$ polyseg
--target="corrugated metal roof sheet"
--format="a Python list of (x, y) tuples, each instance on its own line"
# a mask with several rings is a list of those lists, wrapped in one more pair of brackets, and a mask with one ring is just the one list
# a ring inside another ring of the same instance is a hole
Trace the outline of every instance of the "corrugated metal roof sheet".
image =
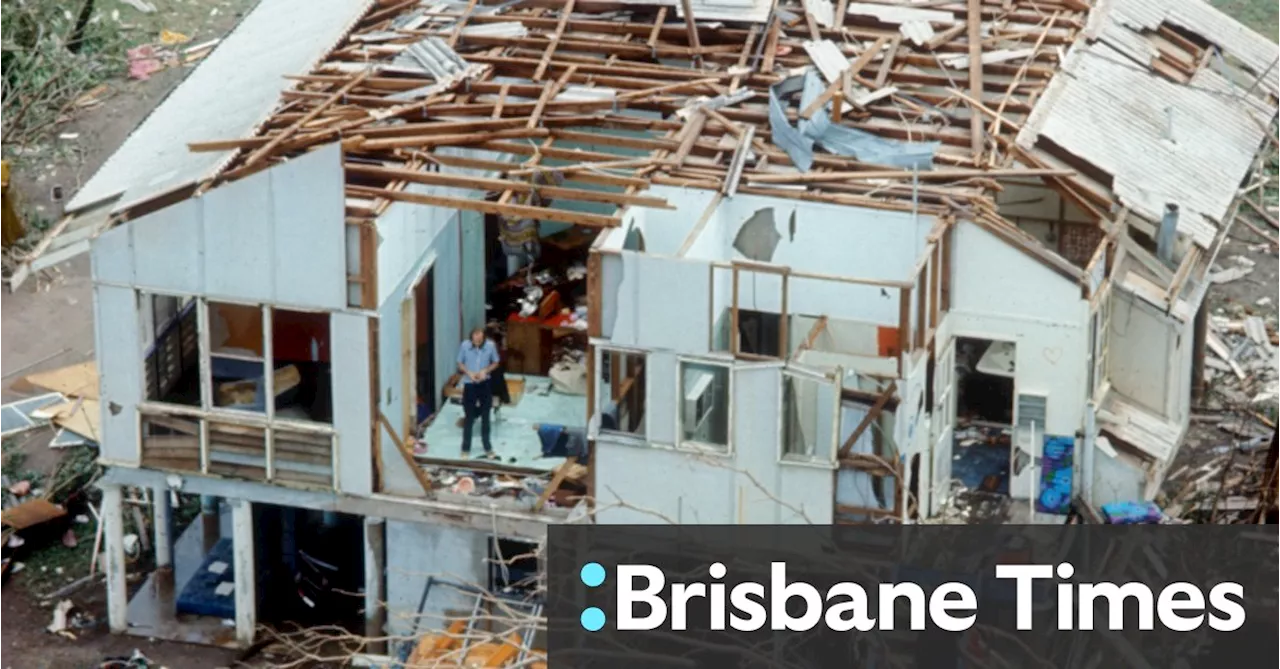
[[(1277, 60), (1277, 45), (1266, 37), (1255, 32), (1223, 12), (1200, 0), (1103, 0), (1094, 10), (1091, 19), (1118, 23), (1137, 31), (1157, 29), (1161, 23), (1165, 22), (1201, 36), (1231, 56), (1237, 58), (1257, 76), (1266, 71)], [(1263, 78), (1263, 86), (1275, 93), (1279, 85), (1274, 72)]]
[[(1190, 85), (1181, 85), (1159, 75), (1112, 47), (1109, 40), (1091, 43), (1080, 42), (1072, 47), (1060, 72), (1053, 79), (1017, 137), (1018, 145), (1030, 150), (1040, 135), (1113, 176), (1113, 193), (1136, 214), (1153, 221), (1159, 220), (1167, 203), (1177, 203), (1182, 211), (1177, 229), (1207, 248), (1218, 232), (1212, 220), (1222, 220), (1267, 131), (1266, 124), (1276, 113), (1275, 108), (1241, 99), (1241, 91), (1212, 70), (1202, 69)], [(1099, 35), (1109, 31), (1129, 32), (1118, 24), (1093, 26)], [(1140, 10), (1148, 5), (1134, 4)]]
[(188, 150), (188, 142), (249, 135), (279, 103), (282, 76), (309, 71), (353, 26), (372, 4), (372, 0), (263, 0), (236, 27), (139, 126), (67, 204), (66, 211), (73, 212), (120, 195), (115, 211), (211, 176), (232, 156), (232, 152), (194, 153)]

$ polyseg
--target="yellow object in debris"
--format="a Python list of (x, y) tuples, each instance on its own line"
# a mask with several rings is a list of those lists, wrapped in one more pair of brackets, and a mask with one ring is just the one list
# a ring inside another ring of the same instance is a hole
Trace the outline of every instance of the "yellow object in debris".
[(160, 41), (166, 45), (170, 45), (183, 44), (189, 42), (191, 38), (184, 34), (164, 29), (160, 35)]
[(1, 161), (0, 166), (0, 176), (2, 176), (2, 195), (0, 195), (0, 206), (2, 206), (2, 243), (4, 248), (8, 248), (24, 236), (25, 232), (21, 219), (17, 212), (18, 208), (10, 194), (10, 165), (8, 161)]

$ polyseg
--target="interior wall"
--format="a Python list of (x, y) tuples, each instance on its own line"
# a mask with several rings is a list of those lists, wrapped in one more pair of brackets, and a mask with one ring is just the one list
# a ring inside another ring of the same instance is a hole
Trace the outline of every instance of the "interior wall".
[[(399, 285), (390, 290), (379, 311), (379, 326), (378, 330), (380, 401), (381, 410), (394, 427), (405, 410), (403, 392), (401, 325), (405, 300), (416, 281), (430, 267), (433, 273), (434, 289), (432, 306), (435, 330), (435, 381), (434, 396), (438, 397), (455, 369), (457, 348), (465, 335), (461, 314), (478, 307), (464, 305), (461, 282), (459, 222), (457, 215), (437, 230), (421, 255), (404, 275)], [(423, 492), (411, 472), (400, 466), (388, 466), (384, 472), (383, 491), (418, 496)], [(380, 433), (383, 463), (402, 463), (402, 457), (384, 428)], [(467, 294), (469, 299), (483, 298), (482, 290), (480, 295)], [(428, 207), (419, 207), (425, 210), (435, 210)]]
[(386, 524), (386, 580), (388, 613), (387, 622), (389, 635), (407, 636), (413, 632), (415, 622), (419, 623), (419, 631), (443, 629), (443, 618), (448, 610), (471, 611), (474, 599), (449, 588), (432, 589), (422, 616), (418, 618), (418, 607), (429, 576), (488, 588), (488, 534), (477, 531), (387, 519)]
[[(729, 455), (697, 454), (674, 449), (651, 432), (648, 445), (635, 445), (600, 435), (597, 439), (596, 484), (601, 505), (597, 522), (609, 524), (786, 524), (801, 523), (830, 524), (832, 516), (833, 494), (832, 467), (780, 462), (780, 411), (760, 411), (761, 406), (781, 406), (781, 365), (739, 366), (733, 373), (731, 395), (734, 406), (731, 412), (733, 449)], [(651, 402), (648, 408), (649, 427), (662, 422), (674, 438), (675, 402), (655, 406), (652, 400), (663, 387), (674, 388), (674, 365), (660, 370), (650, 365), (649, 373), (667, 372), (665, 382), (651, 376), (646, 388)], [(616, 506), (621, 501), (640, 508)], [(655, 496), (655, 490), (669, 491)]]
[(333, 406), (341, 409), (333, 412), (333, 427), (337, 433), (338, 489), (348, 494), (365, 495), (372, 493), (372, 463), (370, 437), (370, 427), (372, 423), (370, 393), (370, 358), (369, 317), (357, 314), (336, 313), (331, 315), (330, 334), (332, 340), (331, 361), (331, 389)]
[(254, 175), (224, 185), (106, 231), (93, 242), (91, 249), (94, 281), (139, 286), (151, 291), (330, 310), (347, 308), (346, 226), (344, 221), (343, 182), (340, 147), (334, 145), (304, 155)]
[(710, 302), (710, 272), (705, 262), (625, 251), (602, 255), (602, 335), (619, 345), (678, 351), (689, 355), (708, 352), (711, 325)]
[(639, 230), (644, 236), (647, 254), (675, 256), (705, 209), (715, 196), (714, 192), (700, 189), (655, 185), (643, 192), (644, 195), (666, 200), (674, 209), (653, 208), (638, 206), (629, 206), (621, 212), (622, 225), (610, 231), (603, 248), (611, 250), (621, 250), (628, 233), (634, 229)]

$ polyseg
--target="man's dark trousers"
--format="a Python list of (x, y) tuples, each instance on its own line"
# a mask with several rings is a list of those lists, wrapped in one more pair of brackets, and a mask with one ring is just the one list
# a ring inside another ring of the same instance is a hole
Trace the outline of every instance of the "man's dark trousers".
[(490, 412), (492, 405), (492, 389), (487, 380), (482, 382), (472, 382), (463, 385), (463, 403), (465, 417), (463, 431), (462, 453), (466, 454), (470, 452), (472, 434), (472, 426), (478, 416), (481, 421), (481, 440), (486, 453), (491, 452), (492, 448), (490, 441)]

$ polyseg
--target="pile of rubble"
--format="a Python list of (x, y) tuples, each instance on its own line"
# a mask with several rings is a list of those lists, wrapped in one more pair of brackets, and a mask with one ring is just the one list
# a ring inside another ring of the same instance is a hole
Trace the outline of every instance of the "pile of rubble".
[[(1166, 516), (1173, 522), (1223, 523), (1256, 522), (1270, 512), (1275, 500), (1276, 422), (1278, 391), (1278, 353), (1277, 321), (1271, 297), (1265, 296), (1250, 304), (1230, 301), (1214, 310), (1208, 320), (1204, 366), (1206, 392), (1192, 417), (1194, 422), (1216, 436), (1218, 444), (1200, 449), (1197, 460), (1176, 468), (1166, 479), (1166, 493), (1162, 504)], [(1211, 279), (1218, 284), (1239, 280), (1251, 274), (1256, 263), (1238, 254), (1220, 264), (1228, 266), (1216, 270)]]
[[(1275, 315), (1260, 315), (1260, 311), (1239, 303), (1230, 303), (1219, 309), (1210, 319), (1206, 342), (1209, 354), (1205, 357), (1206, 380), (1215, 390), (1206, 400), (1206, 407), (1215, 410), (1249, 407), (1258, 411), (1275, 406), (1279, 395), (1277, 389), (1277, 323)], [(1264, 306), (1270, 302), (1269, 298), (1262, 298)]]

